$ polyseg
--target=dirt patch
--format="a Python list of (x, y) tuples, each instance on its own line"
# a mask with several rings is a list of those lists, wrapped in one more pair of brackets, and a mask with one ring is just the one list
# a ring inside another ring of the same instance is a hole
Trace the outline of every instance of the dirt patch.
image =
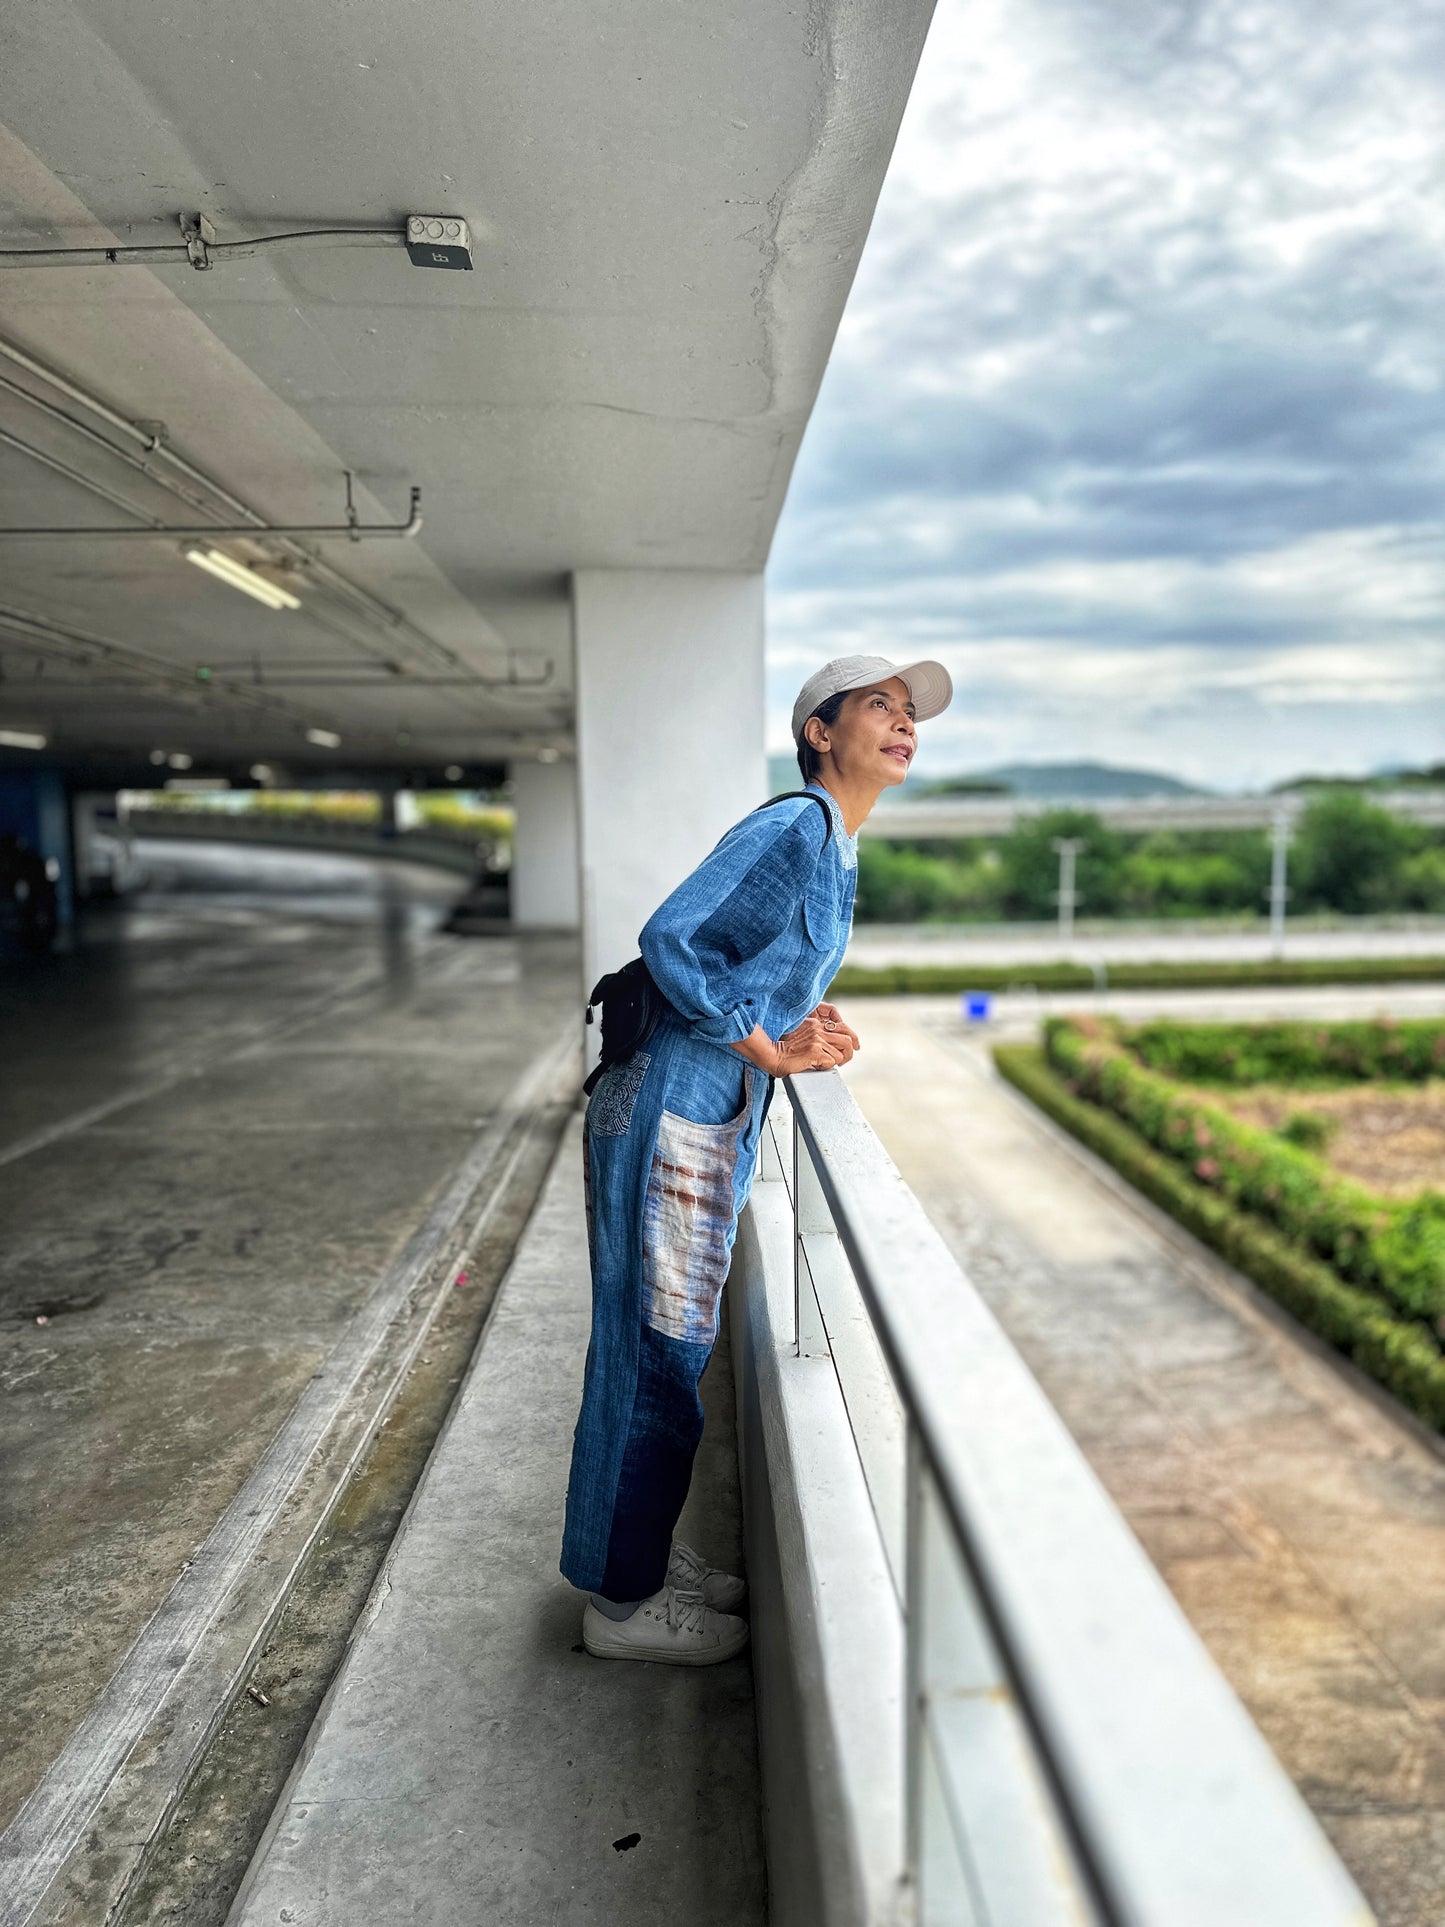
[(1198, 1093), (1246, 1123), (1275, 1132), (1295, 1114), (1306, 1113), (1328, 1120), (1335, 1128), (1322, 1155), (1335, 1170), (1382, 1196), (1408, 1197), (1428, 1188), (1445, 1190), (1445, 1080), (1433, 1080), (1418, 1088), (1361, 1086), (1309, 1092), (1273, 1087), (1257, 1087), (1246, 1092)]

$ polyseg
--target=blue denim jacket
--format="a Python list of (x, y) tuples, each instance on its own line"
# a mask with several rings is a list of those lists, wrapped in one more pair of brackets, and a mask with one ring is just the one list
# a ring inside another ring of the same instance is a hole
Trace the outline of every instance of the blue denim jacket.
[(802, 796), (753, 811), (735, 824), (651, 916), (640, 934), (640, 950), (657, 983), (697, 1037), (725, 1048), (748, 1037), (757, 1024), (774, 1040), (793, 1028), (816, 1007), (841, 963), (850, 935), (857, 876), (856, 838), (847, 834), (839, 805), (822, 784), (812, 781), (806, 787), (822, 796), (833, 819), (833, 835), (825, 840), (826, 824), (818, 807)]

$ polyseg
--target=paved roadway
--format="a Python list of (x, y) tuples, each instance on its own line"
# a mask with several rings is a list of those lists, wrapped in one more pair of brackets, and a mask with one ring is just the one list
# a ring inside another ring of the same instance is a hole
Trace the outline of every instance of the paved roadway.
[(0, 1216), (6, 1227), (0, 1274), (0, 1677), (0, 1828), (8, 1823), (307, 1387), (527, 1069), (576, 1016), (578, 962), (573, 938), (458, 939), (437, 930), (461, 882), (407, 865), (180, 844), (147, 852), (154, 883), (133, 906), (99, 912), (76, 953), (0, 977)]
[[(1051, 1400), (1387, 1927), (1438, 1927), (1445, 1918), (1445, 1645), (1439, 1637), (1445, 1582), (1445, 1441), (1431, 1445), (1261, 1307), (1233, 1272), (1096, 1170), (993, 1072), (985, 1035), (965, 1028), (953, 998), (839, 999), (864, 1045), (843, 1073), (870, 1122)], [(1423, 995), (1290, 993), (1209, 998), (1200, 1014), (1380, 1009), (1445, 1011), (1445, 986)], [(1130, 997), (1134, 1012), (1178, 1008), (1178, 997)], [(1019, 1034), (1031, 1019), (1016, 1008), (1008, 1028)]]

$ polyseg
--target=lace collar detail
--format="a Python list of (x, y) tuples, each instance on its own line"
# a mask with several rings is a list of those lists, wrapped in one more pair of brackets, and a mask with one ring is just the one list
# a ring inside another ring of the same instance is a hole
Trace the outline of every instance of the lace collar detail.
[(803, 787), (822, 796), (833, 820), (834, 837), (843, 867), (848, 869), (857, 868), (857, 833), (849, 834), (846, 829), (840, 806), (825, 786), (816, 781), (811, 781)]

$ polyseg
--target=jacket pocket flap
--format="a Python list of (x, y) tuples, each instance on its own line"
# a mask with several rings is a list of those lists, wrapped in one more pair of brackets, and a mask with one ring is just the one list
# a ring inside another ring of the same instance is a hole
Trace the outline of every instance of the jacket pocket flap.
[(837, 905), (830, 890), (814, 890), (805, 895), (803, 901), (803, 920), (810, 941), (818, 948), (829, 948), (834, 940), (837, 928)]

